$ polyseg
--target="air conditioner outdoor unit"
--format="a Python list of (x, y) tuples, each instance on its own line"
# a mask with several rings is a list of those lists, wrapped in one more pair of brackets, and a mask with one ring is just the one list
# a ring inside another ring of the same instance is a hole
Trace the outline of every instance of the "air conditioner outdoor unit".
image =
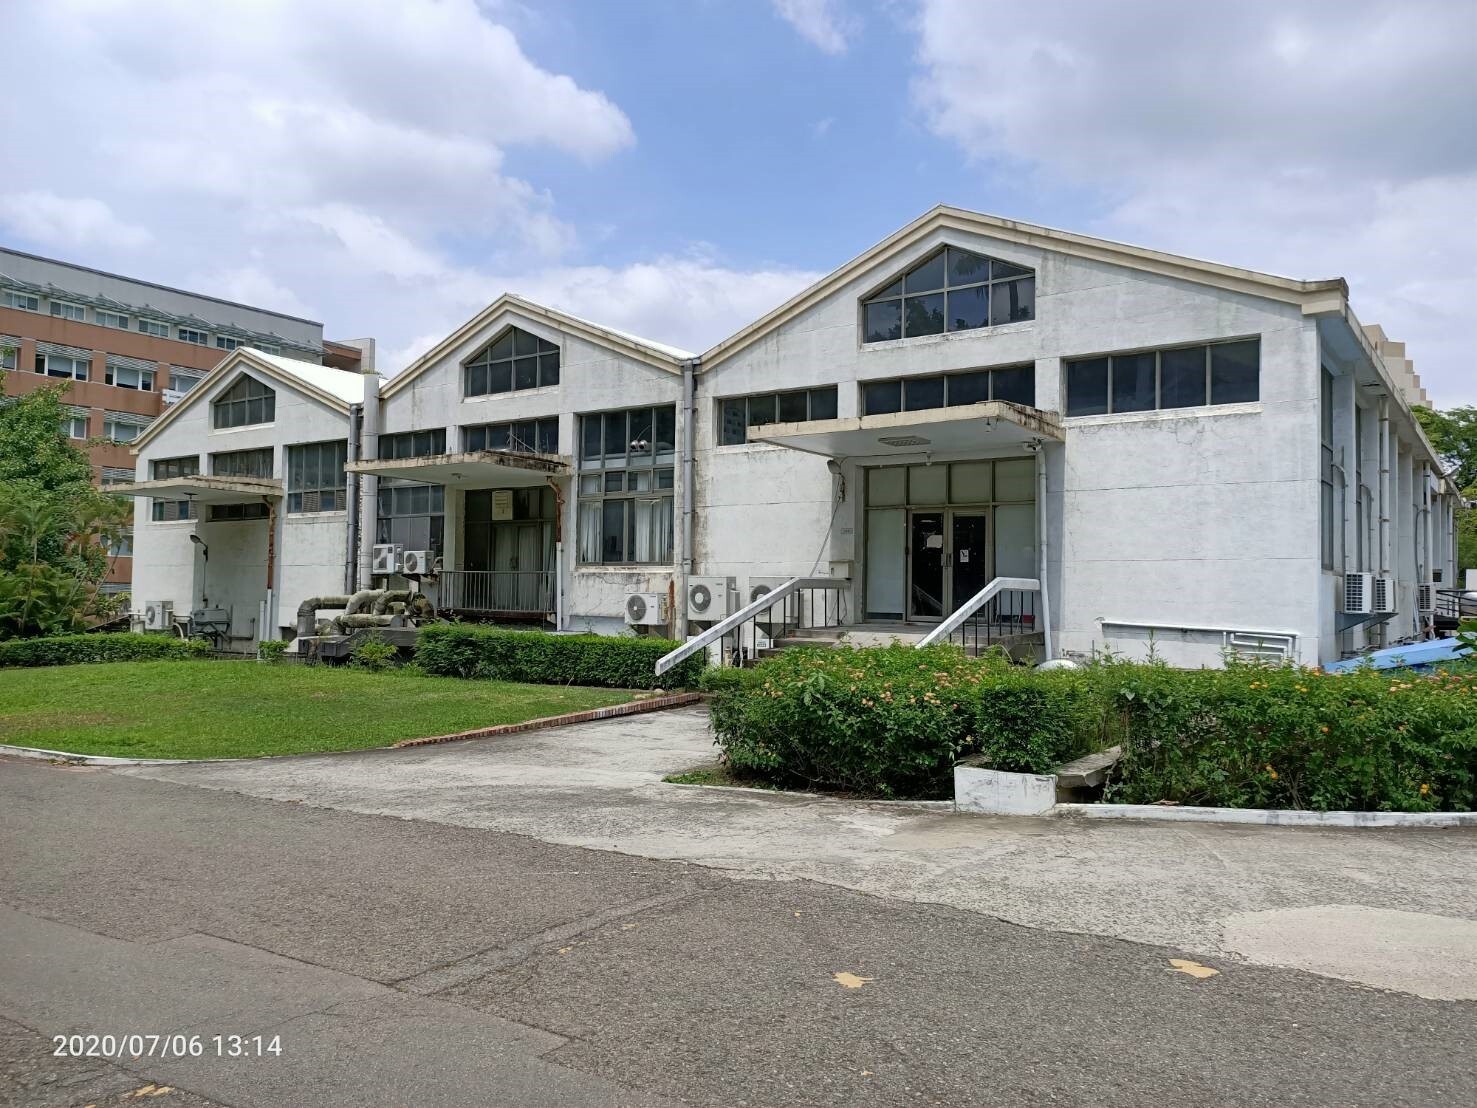
[(400, 548), (395, 544), (375, 544), (372, 549), (372, 574), (377, 575), (392, 575), (398, 573), (400, 569)]
[(1423, 614), (1434, 613), (1436, 607), (1437, 585), (1433, 582), (1428, 582), (1417, 585), (1417, 607), (1419, 612)]
[(666, 595), (661, 593), (635, 593), (627, 596), (625, 603), (625, 622), (629, 625), (638, 626), (650, 626), (665, 625), (668, 621), (668, 607)]
[(1395, 614), (1397, 610), (1397, 593), (1395, 577), (1387, 575), (1380, 575), (1373, 578), (1373, 613), (1381, 615), (1388, 615)]
[(144, 626), (146, 630), (155, 631), (161, 631), (170, 629), (173, 622), (173, 601), (154, 601), (146, 603), (144, 611)]
[(1344, 614), (1357, 615), (1370, 615), (1373, 610), (1373, 575), (1366, 573), (1345, 573), (1343, 581), (1343, 593), (1341, 610)]
[(733, 603), (735, 596), (735, 579), (731, 577), (695, 577), (689, 577), (687, 586), (688, 618), (695, 621), (717, 622), (723, 619), (734, 610)]
[(401, 575), (408, 577), (419, 577), (429, 575), (433, 572), (433, 559), (430, 551), (422, 550), (405, 550), (401, 557)]

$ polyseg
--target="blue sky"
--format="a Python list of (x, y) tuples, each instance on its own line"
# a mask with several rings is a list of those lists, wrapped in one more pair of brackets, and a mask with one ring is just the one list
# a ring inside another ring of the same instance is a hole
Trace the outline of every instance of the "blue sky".
[(505, 289), (694, 350), (716, 342), (940, 201), (1300, 278), (1346, 277), (1357, 314), (1406, 344), (1437, 404), (1477, 403), (1477, 127), (1477, 5), (1449, 0), (1245, 0), (1233, 5), (1188, 5), (1179, 0), (1034, 0), (454, 0), (11, 0), (5, 11), (10, 86), (46, 88), (46, 96), (0, 99), (0, 140), (14, 153), (0, 182), (0, 242), (323, 320), (329, 336), (375, 336), (382, 370), (391, 374)]

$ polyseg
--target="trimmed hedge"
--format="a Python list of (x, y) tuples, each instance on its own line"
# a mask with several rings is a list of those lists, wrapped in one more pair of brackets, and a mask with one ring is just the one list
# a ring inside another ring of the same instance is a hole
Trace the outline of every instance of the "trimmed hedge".
[(653, 672), (657, 660), (681, 644), (661, 638), (553, 634), (541, 631), (510, 630), (470, 624), (434, 624), (420, 628), (415, 661), (425, 672), (440, 675), (534, 683), (646, 689), (690, 687), (696, 685), (706, 663), (700, 652), (659, 677)]
[(1332, 675), (1303, 669), (1231, 662), (1222, 670), (1179, 671), (1160, 664), (1102, 663), (1076, 670), (1036, 671), (1011, 666), (1001, 658), (969, 659), (952, 647), (894, 647), (789, 650), (746, 671), (718, 670), (706, 674), (715, 732), (733, 771), (784, 785), (818, 787), (879, 796), (930, 797), (951, 795), (952, 765), (967, 754), (984, 754), (995, 769), (1043, 773), (1087, 751), (1121, 743), (1124, 751), (1104, 794), (1109, 801), (1325, 810), (1472, 810), (1477, 804), (1477, 672), (1463, 665), (1431, 676), (1371, 671)]
[(986, 752), (998, 769), (1040, 773), (1091, 748), (1100, 733), (1102, 713), (1088, 677), (1071, 671), (1032, 674), (1012, 667), (1002, 655), (968, 659), (957, 647), (937, 646), (919, 650), (898, 643), (887, 647), (790, 649), (748, 670), (710, 670), (703, 684), (712, 694), (711, 721), (730, 765), (736, 771), (784, 783), (884, 796), (932, 797), (952, 795), (952, 765), (967, 753)]
[(208, 644), (200, 640), (183, 640), (170, 636), (127, 633), (99, 633), (66, 635), (14, 640), (0, 643), (0, 667), (36, 667), (93, 663), (197, 658), (208, 652)]
[(1222, 670), (1178, 671), (1158, 666), (1111, 666), (1104, 669), (1109, 692), (1124, 724), (1124, 755), (1107, 790), (1110, 801), (1150, 804), (1164, 799), (1186, 804), (1237, 807), (1409, 811), (1472, 810), (1477, 803), (1477, 672), (1422, 674), (1364, 669), (1336, 676), (1297, 668), (1233, 664)]

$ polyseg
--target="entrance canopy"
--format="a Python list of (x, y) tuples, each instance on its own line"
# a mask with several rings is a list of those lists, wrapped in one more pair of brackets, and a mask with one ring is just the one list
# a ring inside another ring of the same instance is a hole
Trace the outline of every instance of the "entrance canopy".
[(106, 491), (113, 494), (133, 496), (147, 496), (173, 500), (189, 499), (202, 504), (230, 504), (256, 502), (266, 499), (280, 499), (283, 494), (282, 482), (278, 480), (253, 478), (193, 475), (118, 484), (107, 486)]
[(348, 472), (465, 489), (530, 487), (545, 485), (549, 477), (568, 477), (572, 471), (570, 461), (564, 456), (487, 450), (448, 455), (378, 461), (370, 460), (351, 463), (345, 467)]
[(999, 400), (982, 403), (924, 410), (784, 424), (772, 424), (750, 429), (749, 441), (767, 442), (832, 458), (866, 458), (927, 453), (966, 452), (987, 448), (1020, 446), (1040, 439), (1063, 441), (1065, 434), (1057, 414)]

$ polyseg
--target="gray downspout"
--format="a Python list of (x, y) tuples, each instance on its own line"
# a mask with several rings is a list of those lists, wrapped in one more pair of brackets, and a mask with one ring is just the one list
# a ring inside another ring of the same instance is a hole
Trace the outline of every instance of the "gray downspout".
[(1047, 457), (1045, 441), (1038, 441), (1036, 449), (1037, 459), (1037, 504), (1038, 562), (1044, 654), (1043, 661), (1051, 661), (1055, 656), (1052, 646), (1052, 627), (1048, 577), (1049, 573), (1049, 556), (1047, 497)]
[(682, 363), (682, 391), (684, 420), (682, 450), (682, 516), (683, 552), (679, 567), (676, 610), (674, 614), (674, 635), (680, 642), (688, 636), (688, 581), (694, 569), (695, 501), (694, 481), (695, 477), (696, 399), (696, 374), (701, 359), (695, 358)]
[[(352, 593), (357, 585), (360, 538), (360, 475), (351, 470), (347, 475), (347, 537), (345, 561), (345, 590)], [(361, 432), (363, 420), (363, 405), (350, 405), (347, 457), (350, 463), (362, 460), (361, 445)]]
[[(360, 480), (360, 493), (358, 563), (356, 577), (349, 591), (372, 584), (372, 548), (376, 540), (378, 476), (363, 474)], [(378, 375), (372, 371), (365, 374), (365, 394), (360, 449), (364, 460), (377, 459), (379, 430), (382, 424), (382, 401), (378, 393), (380, 382)]]

